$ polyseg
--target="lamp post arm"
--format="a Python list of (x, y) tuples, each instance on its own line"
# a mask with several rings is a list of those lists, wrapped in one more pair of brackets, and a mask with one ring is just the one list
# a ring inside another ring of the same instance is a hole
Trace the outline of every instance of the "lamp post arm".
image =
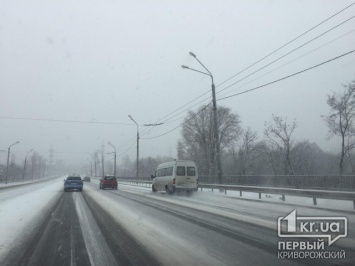
[(203, 67), (209, 74), (212, 78), (212, 74), (211, 73), (203, 64), (196, 56), (195, 58)]
[(207, 75), (211, 77), (213, 76), (209, 73), (204, 72), (191, 68), (187, 66), (182, 66), (182, 68), (191, 70), (202, 74)]

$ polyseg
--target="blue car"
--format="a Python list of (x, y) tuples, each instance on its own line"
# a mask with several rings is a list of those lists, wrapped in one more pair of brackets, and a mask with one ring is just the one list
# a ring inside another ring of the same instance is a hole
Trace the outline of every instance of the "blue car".
[(68, 176), (66, 180), (64, 180), (64, 191), (67, 192), (69, 190), (77, 190), (82, 191), (83, 187), (83, 181), (80, 176)]

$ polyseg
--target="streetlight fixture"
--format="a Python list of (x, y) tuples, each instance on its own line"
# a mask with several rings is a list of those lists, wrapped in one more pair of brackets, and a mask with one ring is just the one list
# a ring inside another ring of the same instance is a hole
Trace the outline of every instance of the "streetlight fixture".
[(114, 175), (116, 178), (116, 149), (114, 145), (109, 141), (110, 142), (106, 143), (114, 149)]
[(17, 141), (8, 147), (7, 160), (6, 176), (5, 184), (7, 184), (9, 173), (9, 163), (10, 149), (11, 147), (21, 142)]
[(220, 184), (222, 184), (223, 173), (221, 161), (219, 133), (218, 130), (217, 106), (216, 102), (215, 87), (213, 77), (211, 73), (202, 63), (196, 56), (194, 53), (190, 52), (188, 53), (195, 58), (199, 63), (207, 72), (208, 73), (204, 72), (194, 69), (193, 69), (187, 66), (183, 65), (182, 66), (183, 69), (187, 69), (207, 75), (211, 77), (212, 83), (212, 98), (213, 104), (214, 124), (214, 130), (216, 145), (216, 151), (217, 167), (218, 179)]
[(138, 180), (139, 174), (139, 128), (137, 122), (129, 115), (128, 115), (131, 120), (137, 125), (137, 156), (136, 171), (136, 177)]
[(33, 149), (31, 149), (31, 150), (27, 152), (24, 163), (23, 176), (23, 183), (24, 181), (25, 173), (26, 171), (27, 157), (29, 153), (33, 151)]

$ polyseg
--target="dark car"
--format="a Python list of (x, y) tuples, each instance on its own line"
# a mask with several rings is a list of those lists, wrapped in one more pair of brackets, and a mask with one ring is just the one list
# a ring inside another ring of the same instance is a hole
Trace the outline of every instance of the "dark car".
[(89, 176), (85, 176), (83, 180), (85, 182), (90, 182), (91, 180)]
[(83, 181), (80, 176), (68, 176), (64, 183), (64, 191), (73, 190), (77, 190), (82, 191), (83, 187)]
[(100, 186), (99, 184), (100, 189), (111, 188), (117, 190), (117, 180), (115, 176), (105, 176), (104, 178), (100, 180)]

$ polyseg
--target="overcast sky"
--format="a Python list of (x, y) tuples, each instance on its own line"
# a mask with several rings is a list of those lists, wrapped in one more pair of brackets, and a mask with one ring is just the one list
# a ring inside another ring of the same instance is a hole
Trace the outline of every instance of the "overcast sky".
[[(204, 0), (174, 1), (118, 1), (93, 0), (41, 1), (0, 0), (0, 150), (7, 150), (8, 146), (17, 141), (22, 142), (11, 148), (20, 164), (28, 151), (32, 148), (48, 158), (49, 149), (53, 144), (55, 159), (64, 159), (68, 163), (86, 163), (92, 153), (104, 144), (107, 153), (114, 150), (105, 144), (109, 141), (116, 146), (118, 155), (128, 154), (134, 160), (136, 149), (135, 142), (137, 126), (127, 116), (132, 116), (138, 124), (141, 133), (140, 150), (141, 157), (164, 155), (176, 156), (176, 144), (181, 134), (181, 127), (159, 138), (145, 139), (161, 135), (175, 128), (182, 123), (188, 109), (195, 111), (203, 104), (211, 101), (211, 79), (207, 76), (188, 70), (181, 69), (181, 64), (203, 70), (196, 60), (188, 54), (193, 51), (214, 76), (218, 99), (259, 86), (318, 64), (355, 49), (355, 18), (350, 20), (297, 50), (290, 52), (355, 15), (354, 5), (244, 72), (225, 82), (239, 72), (351, 4), (354, 0), (306, 0), (208, 1)], [(296, 139), (313, 141), (326, 151), (338, 152), (337, 140), (327, 141), (327, 128), (321, 116), (330, 112), (326, 102), (327, 94), (343, 91), (342, 85), (355, 80), (355, 52), (339, 59), (299, 75), (258, 90), (216, 102), (219, 106), (223, 105), (240, 115), (242, 128), (252, 127), (263, 140), (264, 121), (271, 121), (272, 114), (297, 120)], [(290, 54), (247, 78), (243, 78), (288, 53)], [(6, 163), (6, 153), (0, 151), (0, 162)], [(76, 122), (55, 122), (49, 120), (96, 122), (91, 124)], [(147, 128), (143, 124), (163, 123), (163, 125)], [(206, 94), (181, 109), (185, 104), (205, 93)], [(23, 120), (22, 118), (47, 120)]]

